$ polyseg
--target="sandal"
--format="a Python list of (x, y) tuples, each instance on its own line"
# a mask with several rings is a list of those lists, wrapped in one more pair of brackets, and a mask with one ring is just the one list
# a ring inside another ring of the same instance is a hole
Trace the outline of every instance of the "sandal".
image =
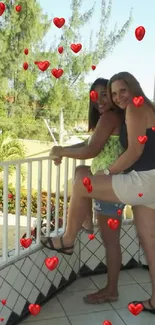
[(108, 302), (113, 302), (118, 300), (118, 296), (114, 297), (108, 295), (108, 293), (104, 295), (103, 292), (103, 290), (100, 290), (96, 292), (95, 293), (86, 295), (83, 299), (86, 304), (100, 304)]
[(137, 304), (142, 304), (143, 308), (143, 310), (141, 311), (147, 312), (151, 312), (149, 313), (155, 314), (155, 307), (152, 305), (151, 300), (150, 298), (148, 301), (151, 308), (150, 309), (144, 306), (144, 303), (141, 301), (136, 301), (130, 302), (136, 305)]
[(43, 237), (41, 241), (42, 245), (47, 248), (51, 250), (53, 250), (66, 255), (71, 255), (74, 253), (72, 252), (65, 252), (68, 250), (74, 249), (74, 245), (73, 245), (69, 247), (65, 247), (63, 241), (63, 236), (61, 236), (60, 239), (61, 248), (55, 248), (53, 244), (52, 237)]
[(88, 234), (93, 234), (94, 232), (94, 230), (93, 229), (89, 230), (91, 229), (86, 229), (86, 228), (82, 226), (80, 230)]

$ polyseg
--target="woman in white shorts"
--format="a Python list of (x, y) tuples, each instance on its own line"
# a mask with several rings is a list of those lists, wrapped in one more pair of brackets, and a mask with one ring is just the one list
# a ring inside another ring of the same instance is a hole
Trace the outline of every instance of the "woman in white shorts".
[[(151, 101), (146, 97), (134, 76), (127, 72), (122, 72), (112, 77), (109, 82), (108, 87), (109, 97), (113, 106), (125, 110), (125, 123), (122, 127), (120, 134), (120, 141), (126, 150), (111, 166), (93, 176), (88, 171), (85, 176), (90, 178), (92, 186), (92, 192), (88, 192), (83, 185), (82, 178), (77, 178), (74, 183), (68, 216), (68, 221), (66, 231), (64, 235), (48, 239), (52, 250), (73, 252), (75, 239), (84, 220), (90, 199), (103, 200), (109, 202), (124, 203), (132, 206), (136, 225), (141, 244), (147, 257), (152, 283), (152, 294), (151, 299), (142, 302), (145, 311), (149, 311), (155, 314), (155, 130), (155, 108)], [(141, 96), (143, 97), (135, 100), (140, 100), (144, 99), (144, 103), (139, 107), (135, 106), (132, 98)]]

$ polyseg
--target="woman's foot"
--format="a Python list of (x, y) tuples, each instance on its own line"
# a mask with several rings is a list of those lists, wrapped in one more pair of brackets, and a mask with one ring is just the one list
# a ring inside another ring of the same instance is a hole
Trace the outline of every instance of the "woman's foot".
[(138, 304), (142, 304), (144, 308), (143, 309), (142, 311), (147, 312), (151, 312), (149, 313), (155, 314), (155, 303), (152, 302), (150, 298), (149, 300), (141, 301), (134, 301), (130, 303), (133, 303), (134, 305)]
[(68, 243), (66, 242), (64, 237), (63, 236), (59, 236), (51, 238), (52, 237), (47, 237), (43, 236), (42, 238), (41, 236), (41, 243), (47, 248), (51, 250), (54, 250), (62, 253), (68, 255), (72, 255), (72, 254), (74, 250), (74, 245), (72, 243)]
[(90, 304), (101, 304), (107, 302), (113, 302), (118, 300), (118, 295), (119, 297), (118, 291), (114, 292), (109, 292), (109, 290), (107, 286), (105, 288), (101, 289), (94, 293), (93, 294), (89, 294), (87, 295), (83, 298), (85, 303)]

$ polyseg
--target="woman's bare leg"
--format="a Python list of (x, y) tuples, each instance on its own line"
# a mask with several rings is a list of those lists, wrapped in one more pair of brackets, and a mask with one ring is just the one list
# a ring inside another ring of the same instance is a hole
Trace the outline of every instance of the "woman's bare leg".
[[(107, 271), (107, 285), (102, 289), (92, 294), (90, 294), (84, 297), (84, 301), (87, 303), (102, 303), (105, 301), (110, 300), (112, 301), (117, 300), (118, 296), (118, 281), (122, 258), (120, 243), (121, 218), (119, 218), (120, 222), (119, 226), (117, 229), (113, 230), (110, 229), (107, 223), (108, 219), (111, 218), (110, 216), (98, 215), (97, 216), (101, 237), (103, 240), (104, 245), (106, 249)], [(111, 217), (117, 219), (118, 219), (118, 216), (113, 216)]]
[[(87, 213), (84, 221), (82, 225), (83, 229), (84, 227), (86, 231), (89, 230), (90, 230), (91, 233), (93, 230), (93, 219), (92, 204), (92, 200), (90, 200), (89, 203), (89, 205)], [(90, 172), (90, 166), (85, 166), (79, 165), (81, 166), (77, 166), (75, 172), (75, 179), (80, 178), (80, 179), (85, 177), (86, 173), (89, 172)]]
[[(152, 284), (152, 291), (151, 302), (155, 309), (155, 210), (142, 206), (136, 206), (134, 207), (133, 208), (133, 212), (138, 235), (142, 247), (146, 256), (146, 258), (148, 262), (149, 270), (151, 278)], [(150, 306), (147, 299), (147, 301), (143, 302), (145, 307), (150, 309)], [(136, 299), (136, 292), (135, 294), (135, 301)]]
[[(84, 178), (76, 178), (73, 186), (71, 199), (68, 214), (67, 225), (65, 234), (63, 236), (63, 243), (64, 247), (69, 247), (73, 246), (77, 235), (84, 221), (89, 209), (90, 205), (90, 201), (94, 198), (99, 200), (103, 200), (108, 202), (112, 202), (121, 203), (119, 199), (116, 196), (113, 190), (112, 185), (112, 177), (104, 175), (97, 175), (93, 176), (88, 170), (85, 176), (90, 178), (93, 189), (91, 193), (88, 193), (87, 189), (84, 186), (82, 180)], [(58, 249), (61, 247), (60, 236), (58, 236), (51, 240), (55, 248)], [(74, 250), (72, 248), (65, 251), (69, 253)]]

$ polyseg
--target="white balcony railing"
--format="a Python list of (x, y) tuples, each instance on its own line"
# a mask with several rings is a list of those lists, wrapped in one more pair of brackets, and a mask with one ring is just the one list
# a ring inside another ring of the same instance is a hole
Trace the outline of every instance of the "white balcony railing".
[[(46, 218), (47, 220), (46, 233), (49, 237), (50, 233), (51, 209), (51, 193), (55, 193), (55, 228), (53, 232), (54, 235), (64, 231), (66, 227), (68, 195), (68, 182), (74, 178), (76, 165), (84, 165), (86, 161), (78, 161), (70, 159), (65, 158), (63, 164), (57, 167), (54, 164), (48, 157), (43, 157), (39, 158), (33, 158), (15, 161), (0, 162), (0, 167), (4, 168), (3, 175), (3, 209), (1, 218), (2, 220), (2, 246), (0, 249), (2, 252), (0, 259), (0, 267), (20, 258), (23, 254), (28, 254), (40, 246), (41, 217), (42, 189), (47, 190), (47, 213)], [(34, 186), (37, 191), (37, 212), (36, 216), (37, 220), (37, 235), (36, 242), (27, 249), (23, 249), (20, 243), (21, 225), (22, 216), (21, 215), (21, 189), (22, 185), (21, 178), (21, 168), (23, 165), (27, 167), (26, 179), (27, 197), (27, 207), (26, 226), (26, 238), (31, 238), (32, 215), (31, 211), (32, 193)], [(15, 187), (15, 214), (14, 218), (15, 222), (15, 236), (14, 247), (11, 248), (12, 254), (9, 254), (9, 238), (8, 238), (10, 223), (10, 217), (8, 213), (8, 193), (10, 177), (9, 174), (9, 167), (13, 165), (15, 166), (15, 177), (14, 181)], [(64, 199), (62, 228), (59, 230), (59, 207), (60, 189), (63, 183), (63, 195)], [(124, 213), (124, 218), (126, 218), (126, 213)], [(61, 174), (63, 168), (63, 176)], [(70, 166), (70, 161), (71, 163), (71, 169)]]

